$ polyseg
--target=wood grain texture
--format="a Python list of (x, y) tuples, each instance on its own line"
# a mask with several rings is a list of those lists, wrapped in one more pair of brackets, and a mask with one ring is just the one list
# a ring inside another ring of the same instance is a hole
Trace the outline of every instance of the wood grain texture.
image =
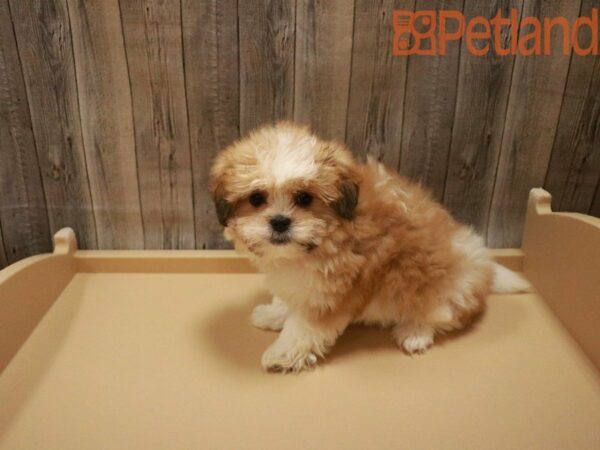
[(596, 217), (600, 217), (600, 179), (599, 181), (596, 188), (596, 189), (592, 203), (591, 208), (590, 206), (589, 214)]
[(4, 242), (3, 243), (2, 229), (1, 222), (0, 225), (0, 270), (8, 265), (8, 260), (5, 249)]
[(224, 248), (229, 247), (222, 234), (222, 227), (218, 222), (208, 187), (210, 164), (217, 151), (229, 144), (239, 137), (239, 82), (237, 10), (237, 0), (220, 1), (190, 0), (182, 0), (183, 38), (185, 66), (186, 94), (188, 109), (190, 142), (192, 154), (194, 185), (194, 209), (196, 229), (196, 248)]
[(71, 227), (76, 232), (80, 248), (97, 248), (97, 238), (83, 145), (73, 53), (68, 13), (65, 0), (34, 0), (27, 2), (11, 0), (11, 9), (18, 46), (21, 50), (21, 59), (40, 167), (47, 203), (51, 234), (64, 227)]
[[(491, 19), (499, 9), (505, 18), (513, 7), (523, 16), (564, 17), (571, 23), (578, 15), (589, 16), (598, 1), (502, 0), (479, 2), (472, 0), (262, 0), (255, 2), (233, 0), (0, 0), (0, 265), (51, 249), (51, 233), (64, 225), (75, 228), (82, 248), (229, 248), (223, 237), (208, 188), (210, 165), (216, 153), (256, 126), (290, 118), (310, 125), (322, 136), (344, 140), (360, 159), (371, 156), (428, 187), (462, 221), (476, 227), (493, 247), (519, 246), (528, 189), (542, 185), (553, 194), (554, 208), (600, 214), (600, 56), (562, 56), (559, 33), (554, 33), (552, 56), (474, 56), (465, 50), (465, 42), (450, 42), (445, 56), (392, 56), (393, 10), (462, 10), (468, 19), (480, 15)], [(579, 44), (585, 47), (592, 34), (583, 28)], [(511, 30), (504, 28), (503, 45), (510, 46)]]
[[(466, 39), (462, 40), (461, 46), (459, 76), (457, 88), (456, 110), (453, 127), (444, 196), (444, 203), (459, 221), (473, 225), (484, 237), (487, 232), (487, 226), (494, 179), (497, 171), (505, 118), (514, 64), (514, 55), (500, 56), (491, 48), (486, 56), (477, 56), (468, 51)], [(509, 17), (511, 9), (522, 9), (523, 0), (501, 0), (493, 2), (465, 2), (464, 12), (466, 20), (479, 16), (491, 19), (500, 11), (503, 17)], [(505, 49), (511, 46), (511, 27), (502, 27), (502, 41)], [(476, 41), (480, 46), (482, 41)]]
[[(584, 56), (573, 54), (571, 58), (570, 67), (551, 157), (545, 179), (544, 187), (553, 194), (553, 208), (558, 211), (573, 211), (587, 213), (590, 209), (600, 176), (600, 57)], [(590, 46), (592, 35), (588, 27), (581, 29), (580, 44), (584, 47)], [(593, 5), (598, 6), (596, 1), (583, 0), (581, 15), (590, 17)]]
[[(518, 55), (516, 58), (498, 169), (492, 200), (488, 230), (488, 245), (495, 247), (519, 246), (521, 238), (529, 189), (543, 185), (559, 117), (570, 61), (570, 57), (556, 51), (552, 57), (531, 55), (527, 56)], [(564, 16), (571, 24), (578, 15), (581, 1), (565, 2), (550, 2), (542, 0), (526, 0), (523, 7), (523, 16), (550, 17)], [(560, 33), (554, 33), (552, 39), (552, 49), (560, 48)]]
[(353, 30), (354, 0), (342, 0), (333, 2), (328, 0), (299, 0), (296, 4), (295, 55), (294, 121), (309, 124), (314, 131), (326, 138), (334, 138), (344, 142), (346, 131), (346, 121), (351, 65)]
[(367, 0), (357, 0), (355, 7), (355, 20), (353, 40), (352, 64), (347, 121), (346, 142), (355, 154), (363, 160), (369, 155), (383, 162), (394, 169), (398, 167), (400, 154), (408, 57), (392, 56), (392, 42), (394, 34), (392, 24), (392, 14), (395, 9), (414, 10), (415, 0), (388, 0), (381, 2), (374, 2)]
[[(460, 43), (450, 42), (445, 55), (409, 55), (407, 78), (399, 172), (404, 175), (427, 186), (438, 201), (443, 199), (444, 187), (454, 119), (460, 50)], [(415, 7), (418, 10), (436, 10), (441, 9), (463, 11), (463, 0), (417, 0)], [(449, 31), (456, 31), (456, 21), (450, 21), (448, 25)], [(416, 29), (424, 29), (422, 22), (417, 22)]]
[(48, 217), (39, 168), (26, 93), (9, 7), (7, 0), (0, 0), (0, 195), (0, 218), (7, 261), (10, 263), (33, 254), (49, 251), (51, 247)]
[(144, 242), (135, 152), (131, 97), (119, 8), (117, 0), (104, 0), (100, 2), (89, 0), (68, 0), (81, 112), (83, 135), (96, 222), (99, 231), (98, 248), (143, 248)]
[(159, 249), (193, 249), (195, 245), (191, 164), (184, 75), (181, 20), (181, 6), (179, 1), (165, 2), (161, 0), (121, 0), (120, 5), (129, 74), (132, 91), (135, 139), (144, 232), (144, 248)]
[(244, 134), (259, 125), (283, 119), (293, 119), (294, 97), (295, 0), (265, 0), (260, 2), (238, 1), (240, 76), (240, 133)]

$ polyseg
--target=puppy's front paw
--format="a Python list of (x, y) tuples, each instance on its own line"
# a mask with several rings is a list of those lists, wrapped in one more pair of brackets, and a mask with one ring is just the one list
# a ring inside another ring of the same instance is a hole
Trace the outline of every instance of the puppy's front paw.
[(282, 372), (298, 372), (310, 368), (315, 365), (317, 361), (317, 357), (310, 349), (303, 346), (291, 346), (287, 348), (281, 346), (278, 340), (265, 351), (262, 357), (262, 365), (267, 371)]
[(283, 327), (287, 314), (287, 307), (282, 301), (277, 298), (274, 298), (273, 303), (266, 305), (259, 305), (255, 307), (251, 315), (251, 321), (254, 326), (261, 329), (267, 330), (280, 331)]
[(399, 347), (409, 354), (419, 354), (424, 352), (434, 343), (434, 330), (430, 327), (422, 326), (420, 327), (397, 327), (394, 331), (394, 338)]

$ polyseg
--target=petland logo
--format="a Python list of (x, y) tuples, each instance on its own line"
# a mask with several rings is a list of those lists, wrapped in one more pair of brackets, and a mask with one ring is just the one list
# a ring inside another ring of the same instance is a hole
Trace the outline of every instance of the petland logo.
[[(593, 7), (591, 17), (579, 17), (571, 25), (565, 17), (546, 18), (542, 20), (531, 16), (522, 18), (519, 23), (519, 15), (516, 9), (511, 10), (509, 17), (503, 17), (500, 10), (492, 19), (479, 16), (466, 21), (461, 11), (447, 10), (436, 11), (432, 10), (419, 11), (395, 10), (393, 14), (394, 38), (393, 45), (393, 54), (397, 56), (408, 55), (445, 55), (448, 43), (464, 38), (468, 51), (475, 56), (486, 56), (491, 50), (499, 55), (549, 55), (557, 50), (551, 48), (552, 35), (561, 36), (562, 43), (561, 47), (563, 55), (569, 55), (572, 51), (579, 55), (599, 55), (599, 30), (598, 9)], [(580, 42), (580, 31), (585, 28), (591, 33), (591, 40), (582, 46)], [(510, 46), (503, 47), (505, 27), (510, 27)]]

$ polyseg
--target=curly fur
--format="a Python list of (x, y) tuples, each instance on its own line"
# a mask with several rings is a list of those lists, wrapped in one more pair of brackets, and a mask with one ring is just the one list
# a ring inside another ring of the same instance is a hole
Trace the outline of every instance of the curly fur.
[[(422, 352), (432, 343), (436, 333), (462, 327), (483, 309), (486, 296), (491, 292), (497, 268), (482, 240), (471, 228), (460, 224), (422, 188), (397, 175), (374, 160), (360, 165), (342, 144), (317, 138), (306, 129), (289, 123), (280, 123), (259, 129), (219, 153), (212, 170), (212, 191), (218, 208), (228, 215), (221, 220), (226, 224), (225, 235), (264, 272), (269, 286), (276, 298), (273, 304), (260, 306), (253, 314), (252, 321), (262, 328), (283, 329), (277, 340), (263, 356), (263, 367), (282, 371), (301, 370), (314, 364), (332, 345), (348, 324), (355, 322), (393, 326), (393, 334), (400, 347), (409, 353)], [(269, 220), (276, 215), (288, 216), (292, 222), (284, 244), (274, 242)], [(295, 206), (294, 197), (299, 191), (308, 192), (315, 198), (309, 207)], [(247, 201), (253, 192), (261, 192), (266, 198), (265, 204), (255, 208)], [(502, 269), (501, 273), (512, 285), (494, 287), (510, 291), (527, 287), (520, 285)]]

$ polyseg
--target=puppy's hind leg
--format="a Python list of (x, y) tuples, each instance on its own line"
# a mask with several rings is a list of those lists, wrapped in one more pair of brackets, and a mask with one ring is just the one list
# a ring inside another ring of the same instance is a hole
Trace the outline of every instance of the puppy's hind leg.
[(442, 303), (436, 307), (430, 312), (425, 321), (412, 321), (408, 320), (397, 324), (393, 330), (393, 337), (399, 347), (409, 354), (415, 354), (422, 353), (430, 347), (434, 341), (434, 337), (437, 332), (442, 333), (462, 327), (458, 319), (454, 310), (450, 303)]
[(258, 328), (266, 330), (279, 331), (283, 328), (284, 323), (288, 315), (288, 308), (284, 301), (275, 296), (270, 304), (259, 305), (255, 307), (251, 315), (251, 323)]
[(426, 350), (433, 344), (435, 331), (431, 325), (426, 324), (402, 323), (395, 326), (392, 333), (395, 341), (399, 347), (409, 354), (417, 354), (422, 353)]

